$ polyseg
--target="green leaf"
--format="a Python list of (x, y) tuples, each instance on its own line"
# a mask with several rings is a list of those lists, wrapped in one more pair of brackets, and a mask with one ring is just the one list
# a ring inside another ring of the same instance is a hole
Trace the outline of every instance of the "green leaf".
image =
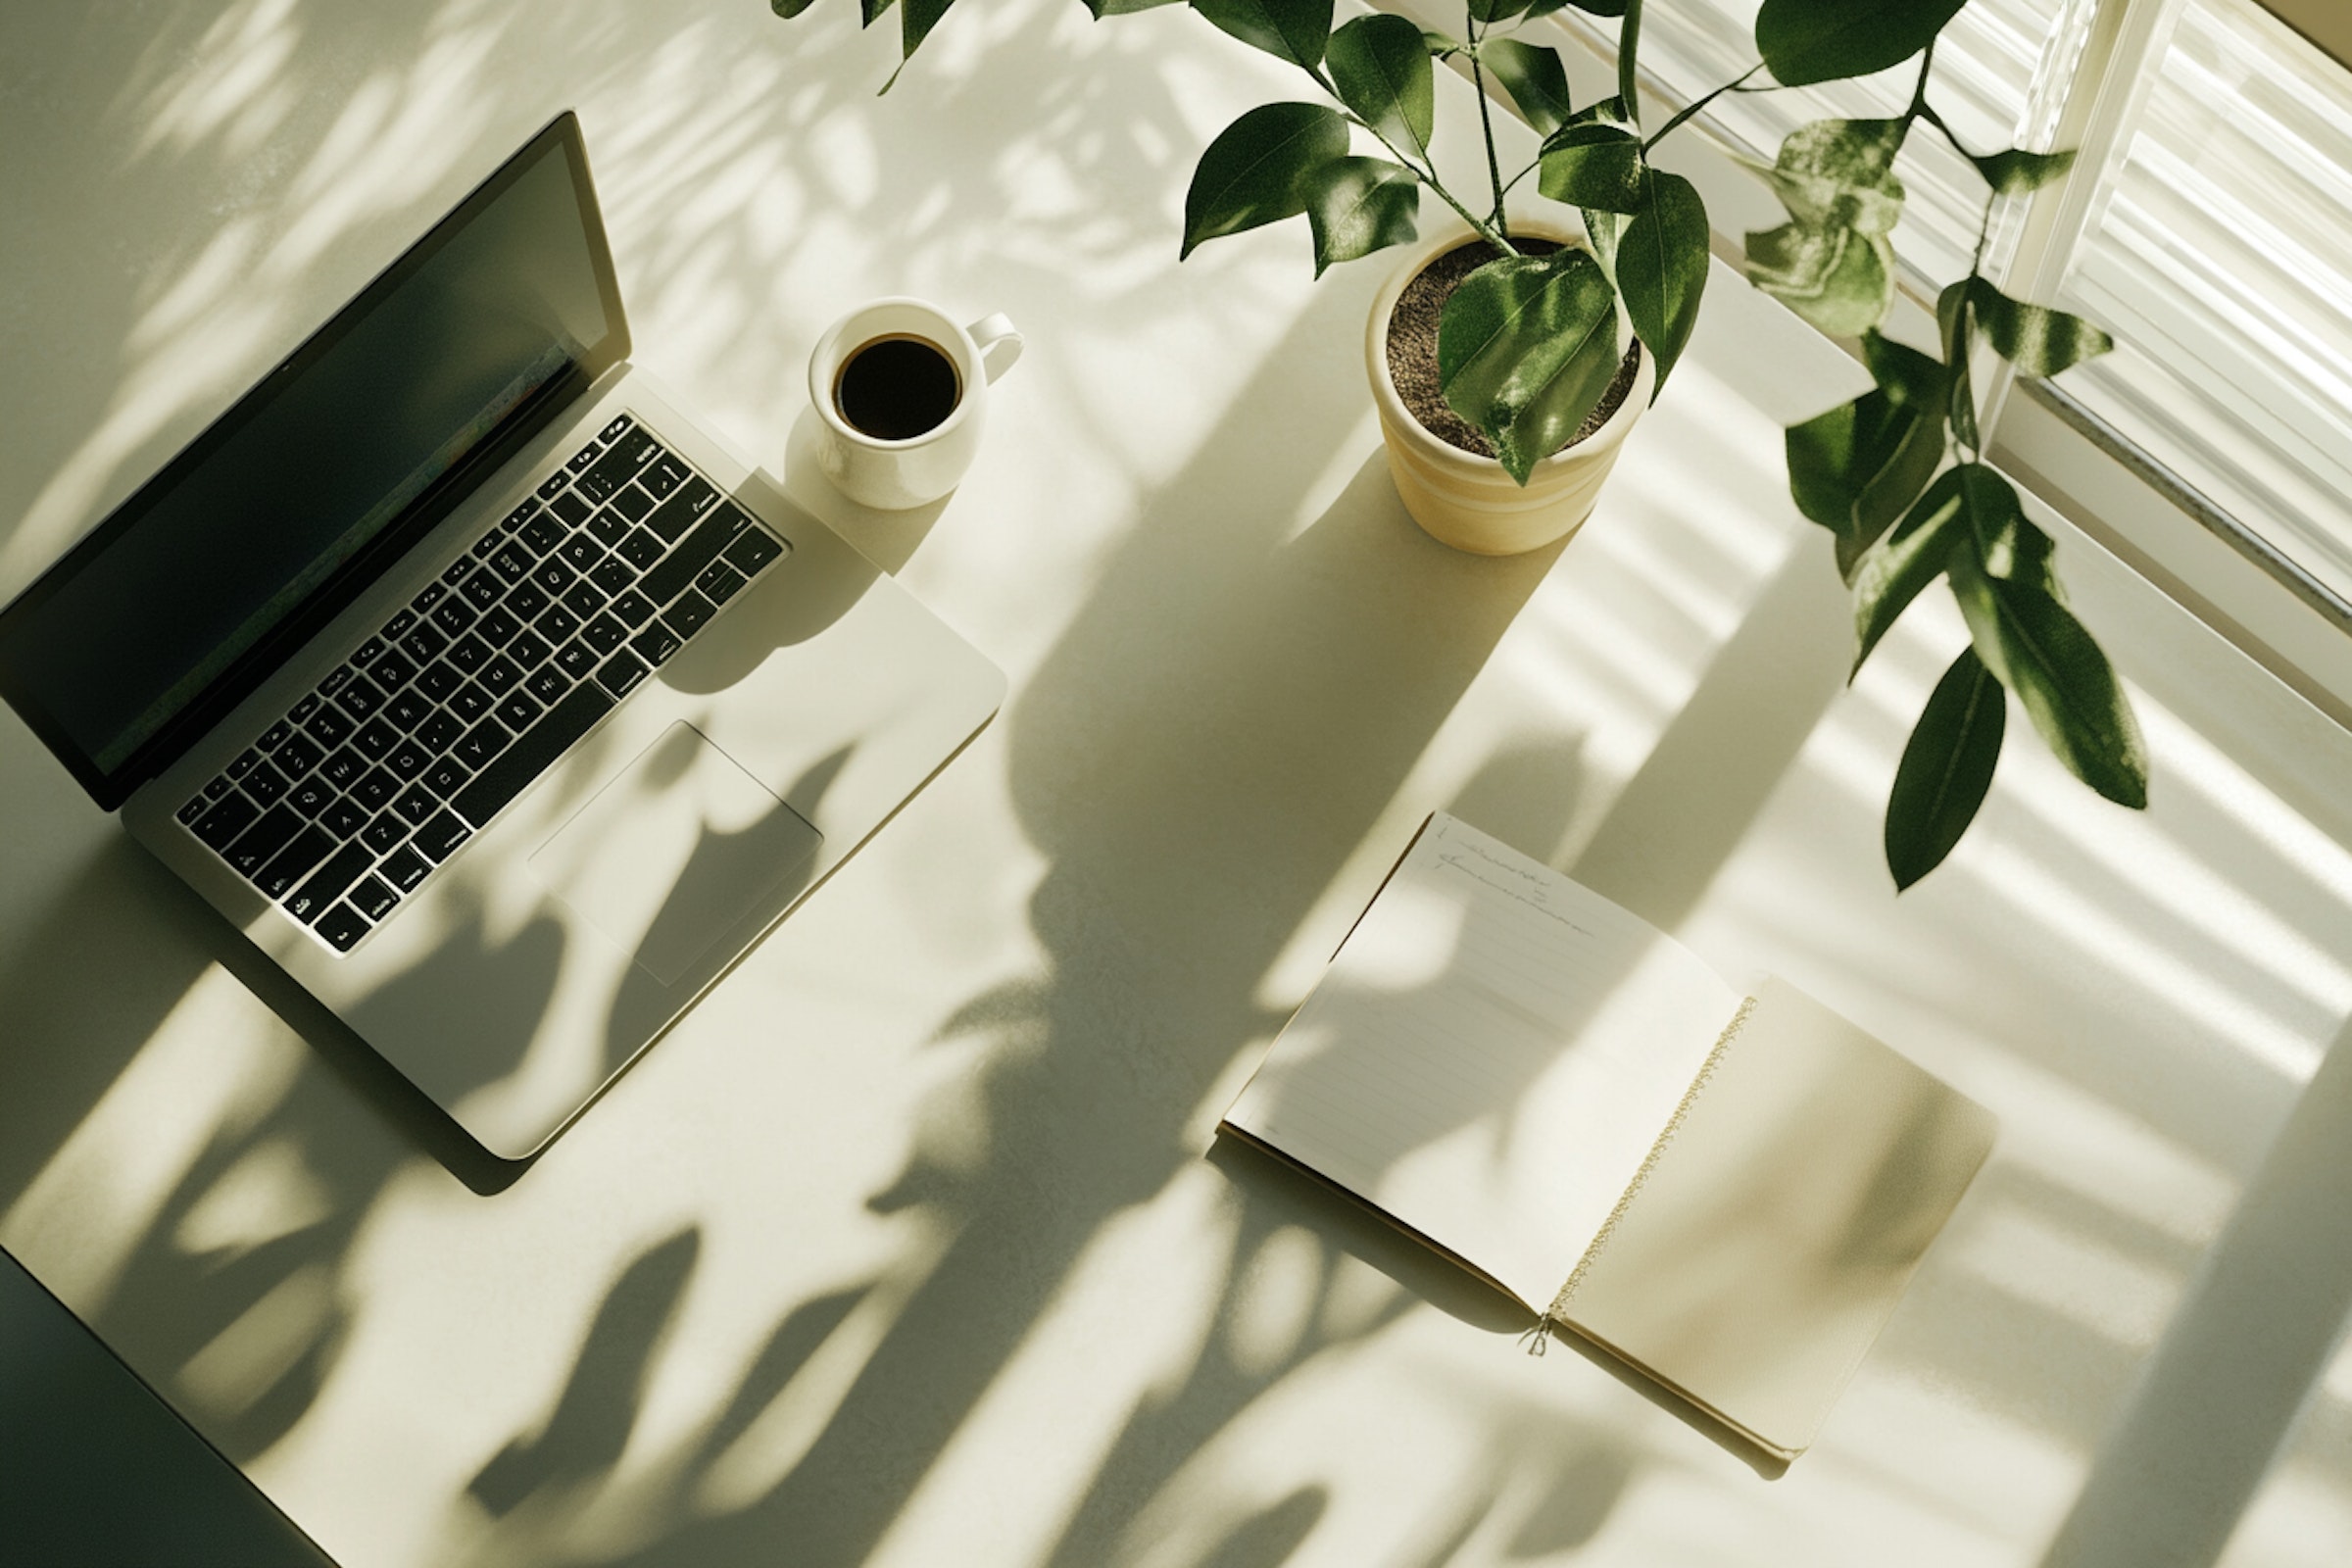
[(1621, 362), (1614, 292), (1596, 261), (1582, 249), (1568, 248), (1545, 255), (1495, 260), (1470, 273), (1448, 298), (1439, 328), (1440, 388), (1453, 411), (1487, 434), (1505, 469), (1523, 486), (1535, 465), (1566, 443), (1605, 391)]
[(813, 0), (771, 0), (771, 8), (775, 15), (788, 20), (799, 16), (808, 9)]
[(1981, 567), (1973, 539), (1954, 546), (1946, 567), (1980, 659), (2003, 683), (2018, 694), (2035, 727), (2062, 763), (2104, 798), (2139, 809), (2146, 805), (2146, 758), (2139, 727), (2111, 665), (2086, 629), (2036, 579), (1991, 577)]
[(1630, 131), (1608, 122), (1592, 122), (1564, 126), (1545, 139), (1542, 152), (1538, 190), (1545, 197), (1595, 210), (1628, 215), (1640, 212), (1644, 204), (1643, 164), (1639, 140)]
[(1853, 573), (1857, 648), (1848, 678), (1858, 671), (1876, 645), (1922, 591), (1943, 572), (1953, 544), (1965, 527), (1962, 490), (1957, 468), (1944, 471), (1920, 497), (1886, 541), (1867, 552)]
[(902, 26), (902, 60), (910, 59), (930, 31), (948, 11), (954, 0), (905, 0), (901, 7)]
[(1835, 257), (1816, 289), (1809, 291), (1780, 286), (1761, 278), (1758, 284), (1819, 329), (1833, 336), (1857, 336), (1880, 325), (1892, 303), (1895, 282), (1893, 251), (1885, 236), (1836, 228)]
[(1757, 48), (1777, 82), (1791, 87), (1874, 74), (1920, 54), (1961, 8), (1965, 0), (1763, 0), (1753, 28)]
[(1322, 62), (1332, 24), (1333, 0), (1189, 0), (1194, 9), (1218, 27), (1251, 45), (1311, 71)]
[(1549, 133), (1565, 123), (1573, 109), (1563, 62), (1555, 49), (1509, 38), (1494, 38), (1480, 44), (1479, 59), (1503, 86), (1525, 120), (1540, 133)]
[(893, 0), (860, 0), (861, 12), (861, 27), (871, 25), (876, 20), (890, 9)]
[(1688, 179), (1651, 169), (1645, 181), (1645, 204), (1633, 218), (1620, 240), (1615, 274), (1635, 331), (1655, 360), (1655, 386), (1661, 390), (1694, 329), (1710, 265), (1710, 227), (1702, 200)]
[(1417, 151), (1426, 161), (1434, 115), (1434, 68), (1420, 29), (1413, 23), (1394, 14), (1378, 12), (1349, 21), (1330, 36), (1327, 59), (1336, 96), (1376, 133), (1400, 150)]
[(1974, 401), (1972, 375), (1969, 358), (1972, 330), (1969, 278), (1949, 284), (1938, 296), (1936, 312), (1948, 379), (1948, 416), (1955, 438), (1965, 447), (1976, 450), (1981, 445)]
[(1444, 59), (1462, 50), (1466, 47), (1463, 43), (1445, 34), (1431, 29), (1424, 29), (1422, 35), (1424, 46), (1433, 59)]
[(1336, 158), (1307, 172), (1302, 186), (1314, 238), (1317, 276), (1335, 263), (1357, 259), (1372, 252), (1415, 239), (1419, 181), (1411, 170), (1388, 160), (1366, 157)]
[(2049, 153), (2034, 153), (2012, 148), (1982, 156), (1972, 156), (1971, 161), (1997, 195), (2010, 196), (2029, 193), (2062, 176), (2073, 167), (2077, 154), (2073, 150)]
[(1984, 277), (1969, 278), (1969, 299), (1993, 350), (2027, 375), (2046, 377), (2112, 349), (2114, 341), (2106, 332), (2070, 314), (2018, 301), (2004, 294)]
[(1813, 227), (1849, 228), (1872, 234), (1888, 234), (1900, 220), (1905, 192), (1889, 171), (1909, 126), (1901, 120), (1824, 120), (1801, 126), (1785, 139), (1767, 177), (1796, 221)]
[(1926, 487), (1943, 451), (1942, 426), (1933, 414), (1881, 388), (1789, 428), (1785, 440), (1791, 494), (1803, 515), (1834, 532), (1839, 574), (1851, 582), (1866, 553)]
[(1770, 230), (1747, 232), (1744, 242), (1750, 279), (1757, 286), (1784, 299), (1793, 296), (1818, 297), (1844, 249), (1846, 230), (1818, 228), (1791, 222)]
[(2000, 684), (1983, 664), (1973, 648), (1965, 648), (1936, 686), (1906, 746), (1891, 788), (1884, 830), (1886, 860), (1899, 892), (1918, 882), (1948, 856), (1977, 814), (1993, 776), (2005, 732), (2006, 699)]
[(1874, 329), (1862, 334), (1861, 344), (1865, 363), (1875, 382), (1899, 402), (1915, 403), (1942, 417), (1941, 404), (1947, 390), (1945, 366), (1934, 357), (1887, 337)]
[(1275, 103), (1248, 111), (1215, 138), (1200, 157), (1187, 194), (1185, 231), (1180, 260), (1202, 242), (1291, 217), (1305, 210), (1304, 175), (1348, 152), (1348, 122), (1336, 110), (1311, 103)]

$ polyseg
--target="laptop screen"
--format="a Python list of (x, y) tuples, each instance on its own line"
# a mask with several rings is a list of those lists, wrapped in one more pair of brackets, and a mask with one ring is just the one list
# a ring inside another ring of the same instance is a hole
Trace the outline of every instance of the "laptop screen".
[(169, 763), (596, 375), (626, 353), (626, 331), (575, 122), (568, 114), (550, 125), (0, 615), (0, 690), (92, 793), (110, 808)]

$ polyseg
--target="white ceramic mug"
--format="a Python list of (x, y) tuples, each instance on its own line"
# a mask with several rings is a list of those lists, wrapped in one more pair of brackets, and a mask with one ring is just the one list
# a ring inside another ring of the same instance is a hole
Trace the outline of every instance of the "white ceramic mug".
[[(1007, 317), (995, 313), (964, 328), (930, 303), (909, 297), (891, 297), (868, 303), (839, 319), (821, 336), (808, 365), (808, 390), (819, 423), (816, 457), (825, 475), (852, 500), (881, 511), (906, 509), (939, 499), (956, 487), (976, 454), (984, 419), (987, 387), (1018, 360), (1024, 341)], [(958, 382), (956, 403), (947, 416), (925, 431), (903, 439), (883, 439), (860, 430), (844, 416), (839, 395), (844, 368), (858, 351), (880, 339), (915, 337), (938, 349), (954, 368)]]

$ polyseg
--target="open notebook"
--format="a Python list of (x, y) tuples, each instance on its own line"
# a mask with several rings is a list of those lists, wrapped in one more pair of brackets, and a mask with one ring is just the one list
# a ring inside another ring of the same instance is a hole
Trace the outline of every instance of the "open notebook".
[(1224, 1119), (1223, 1128), (1334, 1183), (1527, 1305), (1540, 1323), (1581, 1334), (1785, 1458), (1804, 1449), (1991, 1146), (1991, 1114), (1790, 986), (1772, 980), (1743, 998), (1674, 940), (1571, 879), (1442, 812), (1429, 819)]

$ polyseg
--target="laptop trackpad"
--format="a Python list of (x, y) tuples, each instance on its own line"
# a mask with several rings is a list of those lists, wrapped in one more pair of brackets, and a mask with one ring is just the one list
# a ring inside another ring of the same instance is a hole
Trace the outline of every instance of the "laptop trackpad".
[(710, 946), (789, 874), (807, 864), (822, 838), (818, 831), (690, 725), (680, 720), (629, 764), (530, 858), (530, 866), (551, 891), (666, 987), (688, 974)]

